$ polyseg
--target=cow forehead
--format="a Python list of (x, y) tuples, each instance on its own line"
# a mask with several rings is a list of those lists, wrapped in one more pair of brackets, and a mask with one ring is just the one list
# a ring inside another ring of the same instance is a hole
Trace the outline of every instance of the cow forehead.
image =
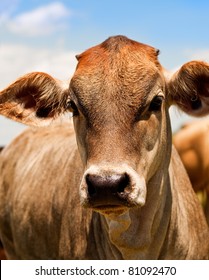
[[(79, 68), (89, 66), (93, 67), (95, 65), (95, 61), (98, 62), (102, 62), (111, 65), (116, 67), (119, 66), (125, 62), (136, 63), (140, 61), (140, 60), (145, 62), (146, 60), (153, 63), (160, 69), (160, 64), (157, 58), (159, 51), (152, 47), (135, 41), (128, 38), (124, 36), (115, 36), (107, 39), (107, 40), (100, 44), (91, 48), (79, 55), (76, 56), (79, 62)], [(116, 64), (113, 63), (116, 62)]]
[(80, 82), (84, 81), (86, 83), (85, 78), (97, 83), (104, 81), (108, 81), (108, 83), (114, 82), (116, 85), (116, 80), (126, 84), (136, 82), (140, 80), (146, 80), (146, 78), (152, 77), (155, 73), (161, 71), (161, 66), (157, 59), (158, 51), (152, 47), (129, 39), (123, 36), (114, 36), (116, 37), (111, 37), (99, 45), (96, 46), (89, 49), (83, 53), (77, 56), (78, 63), (73, 80), (77, 78)]
[(146, 99), (147, 95), (155, 84), (160, 81), (162, 82), (161, 66), (157, 59), (158, 51), (152, 47), (145, 45), (129, 39), (123, 36), (114, 36), (116, 37), (111, 37), (99, 45), (96, 46), (89, 49), (77, 57), (78, 59), (78, 64), (74, 75), (71, 81), (71, 89), (83, 104), (90, 100), (94, 101), (104, 99), (112, 101), (116, 98), (123, 99), (127, 97), (131, 102), (136, 101), (136, 106), (138, 105), (140, 100)]

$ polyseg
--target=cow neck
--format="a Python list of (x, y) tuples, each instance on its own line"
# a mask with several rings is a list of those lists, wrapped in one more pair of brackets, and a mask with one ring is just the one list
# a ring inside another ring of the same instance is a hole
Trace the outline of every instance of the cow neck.
[(166, 178), (162, 178), (161, 183), (157, 185), (153, 180), (148, 186), (148, 192), (145, 206), (141, 208), (134, 208), (127, 211), (123, 215), (108, 217), (103, 216), (104, 222), (106, 224), (104, 228), (108, 231), (108, 238), (113, 251), (115, 250), (115, 255), (119, 255), (119, 251), (123, 259), (158, 259), (160, 256), (161, 249), (165, 240), (169, 225), (171, 210), (171, 192), (168, 177), (167, 175)]

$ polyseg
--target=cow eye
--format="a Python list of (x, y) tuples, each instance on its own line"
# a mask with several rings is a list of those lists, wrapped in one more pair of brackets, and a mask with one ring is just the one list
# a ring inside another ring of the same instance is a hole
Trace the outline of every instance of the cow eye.
[(149, 107), (149, 111), (159, 111), (161, 110), (161, 106), (164, 99), (164, 97), (160, 95), (156, 95), (158, 96), (155, 96), (151, 102)]
[(67, 105), (67, 109), (74, 114), (72, 115), (75, 116), (79, 115), (79, 112), (77, 107), (74, 101), (70, 100)]

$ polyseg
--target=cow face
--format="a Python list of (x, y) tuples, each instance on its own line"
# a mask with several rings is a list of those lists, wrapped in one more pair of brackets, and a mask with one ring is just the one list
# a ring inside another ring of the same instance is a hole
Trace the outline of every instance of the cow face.
[(80, 194), (83, 206), (92, 208), (105, 214), (116, 213), (122, 213), (131, 207), (142, 207), (145, 203), (147, 194), (150, 188), (160, 188), (168, 172), (171, 144), (171, 132), (168, 113), (168, 107), (172, 104), (176, 105), (186, 112), (195, 116), (200, 116), (208, 114), (209, 104), (209, 64), (195, 61), (184, 64), (177, 72), (172, 75), (164, 77), (163, 70), (157, 59), (158, 52), (153, 48), (121, 36), (110, 38), (101, 44), (90, 49), (78, 56), (78, 65), (70, 84), (61, 82), (45, 73), (38, 72), (27, 74), (0, 92), (0, 114), (29, 125), (44, 125), (69, 109), (73, 114), (74, 123), (78, 146), (85, 171), (81, 179)]
[(159, 177), (162, 169), (169, 163), (170, 151), (170, 135), (169, 122), (166, 103), (165, 82), (160, 64), (157, 60), (157, 53), (155, 49), (120, 36), (109, 39), (100, 45), (93, 48), (78, 56), (78, 65), (70, 84), (71, 105), (79, 150), (85, 167), (85, 172), (80, 186), (81, 200), (83, 205), (106, 213), (112, 210), (124, 211), (128, 207), (143, 206), (145, 202), (148, 182), (155, 176)]

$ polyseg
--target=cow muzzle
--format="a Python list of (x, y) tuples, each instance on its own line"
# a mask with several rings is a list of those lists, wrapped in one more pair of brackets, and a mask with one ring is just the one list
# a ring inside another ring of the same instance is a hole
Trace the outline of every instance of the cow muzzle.
[(125, 166), (121, 167), (107, 168), (95, 166), (92, 166), (86, 170), (83, 177), (80, 188), (81, 204), (85, 207), (92, 208), (93, 210), (105, 213), (118, 212), (123, 212), (129, 208), (134, 207), (141, 207), (145, 204), (146, 196), (146, 187), (145, 180), (138, 175), (136, 171), (129, 167)]

